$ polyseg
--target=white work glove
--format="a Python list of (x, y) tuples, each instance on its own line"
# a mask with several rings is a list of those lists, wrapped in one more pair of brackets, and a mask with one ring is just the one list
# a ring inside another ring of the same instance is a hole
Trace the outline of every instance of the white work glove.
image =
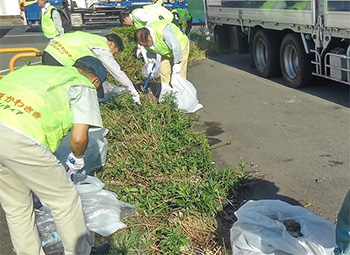
[(150, 72), (152, 72), (152, 69), (154, 62), (155, 61), (151, 60), (148, 62), (147, 71), (148, 75)]
[(173, 70), (172, 68), (173, 73), (176, 73), (174, 74), (180, 73), (181, 69), (181, 65), (179, 64), (174, 64), (173, 66)]
[(66, 164), (68, 167), (69, 168), (68, 171), (70, 174), (74, 173), (80, 170), (84, 167), (85, 163), (84, 162), (84, 157), (80, 158), (76, 158), (73, 153), (72, 151), (68, 156), (67, 159)]
[(140, 58), (141, 53), (142, 55), (142, 50), (140, 46), (138, 46), (136, 52), (136, 57), (139, 58)]
[(131, 95), (133, 100), (136, 104), (141, 105), (140, 97), (137, 91), (135, 90), (131, 92)]

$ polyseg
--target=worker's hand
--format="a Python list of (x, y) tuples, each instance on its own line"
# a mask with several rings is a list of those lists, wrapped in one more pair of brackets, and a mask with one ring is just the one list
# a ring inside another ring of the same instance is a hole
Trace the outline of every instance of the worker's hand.
[(152, 70), (154, 62), (153, 60), (152, 60), (148, 62), (147, 71), (148, 74), (152, 72)]
[(131, 92), (131, 95), (133, 100), (136, 104), (141, 105), (140, 97), (137, 91), (135, 90)]
[(72, 151), (68, 156), (67, 159), (66, 164), (68, 167), (71, 173), (72, 173), (76, 172), (80, 170), (84, 167), (85, 163), (84, 162), (84, 157), (80, 158), (75, 157)]
[(181, 72), (181, 65), (179, 64), (174, 64), (173, 67), (172, 71), (174, 71), (172, 72), (176, 74)]
[(136, 50), (136, 58), (140, 58), (141, 54), (142, 54), (142, 50), (140, 46), (138, 46)]

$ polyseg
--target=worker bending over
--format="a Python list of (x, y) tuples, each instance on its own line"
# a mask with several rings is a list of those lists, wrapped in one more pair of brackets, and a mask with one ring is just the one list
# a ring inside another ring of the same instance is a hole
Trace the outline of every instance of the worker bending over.
[(115, 79), (129, 91), (135, 103), (140, 104), (140, 97), (138, 93), (130, 80), (127, 76), (121, 69), (119, 65), (116, 61), (113, 55), (124, 50), (124, 45), (122, 40), (117, 34), (109, 34), (103, 37), (98, 35), (79, 31), (71, 33), (67, 33), (51, 42), (45, 49), (42, 58), (43, 65), (72, 66), (77, 59), (86, 56), (92, 56), (98, 58)]
[[(144, 27), (139, 29), (135, 32), (135, 41), (139, 44), (145, 47), (148, 52), (149, 58), (153, 57), (149, 55), (160, 54), (162, 57), (160, 66), (161, 78), (161, 82), (166, 83), (170, 85), (171, 73), (177, 73), (181, 76), (186, 79), (188, 58), (189, 54), (189, 40), (175, 24), (165, 21), (157, 21), (149, 23)], [(153, 64), (151, 62), (148, 67), (150, 73)]]
[(137, 29), (144, 27), (147, 23), (156, 21), (161, 20), (163, 20), (171, 22), (175, 19), (173, 15), (169, 10), (162, 6), (157, 4), (149, 4), (151, 5), (146, 5), (142, 7), (136, 8), (130, 12), (121, 12), (119, 18), (122, 25), (130, 26), (134, 26)]
[(32, 193), (33, 191), (51, 210), (57, 230), (65, 250), (66, 255), (76, 255), (101, 254), (102, 250), (89, 247), (87, 236), (88, 232), (86, 227), (80, 198), (74, 184), (67, 176), (64, 168), (53, 154), (59, 145), (61, 140), (72, 128), (72, 137), (70, 143), (72, 151), (66, 160), (71, 170), (77, 171), (84, 166), (84, 153), (88, 140), (88, 128), (102, 128), (102, 123), (97, 96), (97, 92), (102, 90), (101, 84), (106, 78), (106, 71), (100, 61), (89, 56), (77, 60), (73, 67), (30, 66), (21, 68), (0, 79), (0, 201), (5, 212), (13, 246), (17, 254), (25, 255), (44, 255), (35, 221)]
[(51, 41), (56, 38), (63, 35), (64, 33), (64, 29), (62, 25), (62, 21), (60, 15), (57, 10), (56, 7), (52, 6), (49, 2), (49, 0), (38, 0), (38, 4), (41, 8), (42, 6), (41, 13), (41, 24), (42, 30), (46, 38), (47, 37)]

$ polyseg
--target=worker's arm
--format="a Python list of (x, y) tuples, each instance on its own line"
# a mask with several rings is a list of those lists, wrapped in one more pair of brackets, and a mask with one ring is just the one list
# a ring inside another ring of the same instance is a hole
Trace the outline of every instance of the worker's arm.
[(96, 90), (86, 85), (74, 85), (69, 88), (68, 93), (69, 104), (72, 112), (72, 121), (74, 125), (70, 142), (71, 149), (75, 157), (79, 158), (83, 157), (86, 148), (88, 143), (88, 132), (89, 128), (99, 128), (103, 127), (99, 107)]
[(89, 125), (83, 124), (74, 124), (71, 137), (70, 144), (71, 149), (73, 153), (76, 158), (82, 158), (84, 155), (84, 151), (86, 150), (88, 142), (88, 135)]
[(52, 18), (54, 22), (55, 26), (59, 33), (59, 37), (60, 36), (64, 34), (64, 29), (62, 25), (62, 21), (60, 15), (57, 10), (53, 10), (52, 13)]
[(181, 62), (182, 58), (182, 54), (181, 47), (171, 28), (167, 25), (163, 31), (163, 39), (164, 41), (172, 51), (174, 59), (174, 64), (177, 64)]
[(140, 102), (140, 98), (138, 93), (130, 80), (127, 76), (121, 69), (119, 65), (114, 58), (114, 57), (110, 51), (106, 49), (98, 48), (93, 48), (92, 51), (103, 64), (105, 67), (118, 82), (128, 90), (131, 94), (134, 101), (134, 102), (138, 103)]

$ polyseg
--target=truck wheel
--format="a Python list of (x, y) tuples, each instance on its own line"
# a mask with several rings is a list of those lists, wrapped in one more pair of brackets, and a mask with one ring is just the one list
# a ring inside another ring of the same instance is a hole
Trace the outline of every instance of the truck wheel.
[(283, 38), (280, 51), (280, 57), (281, 69), (283, 77), (289, 87), (294, 88), (300, 88), (305, 86), (309, 84), (311, 80), (312, 76), (312, 72), (311, 55), (306, 54), (306, 53), (301, 40), (300, 35), (296, 34), (288, 34)]
[(280, 75), (279, 56), (279, 50), (280, 46), (279, 39), (277, 35), (271, 31), (260, 30), (254, 35), (253, 46), (253, 56), (254, 64), (260, 76), (266, 78), (274, 77)]

